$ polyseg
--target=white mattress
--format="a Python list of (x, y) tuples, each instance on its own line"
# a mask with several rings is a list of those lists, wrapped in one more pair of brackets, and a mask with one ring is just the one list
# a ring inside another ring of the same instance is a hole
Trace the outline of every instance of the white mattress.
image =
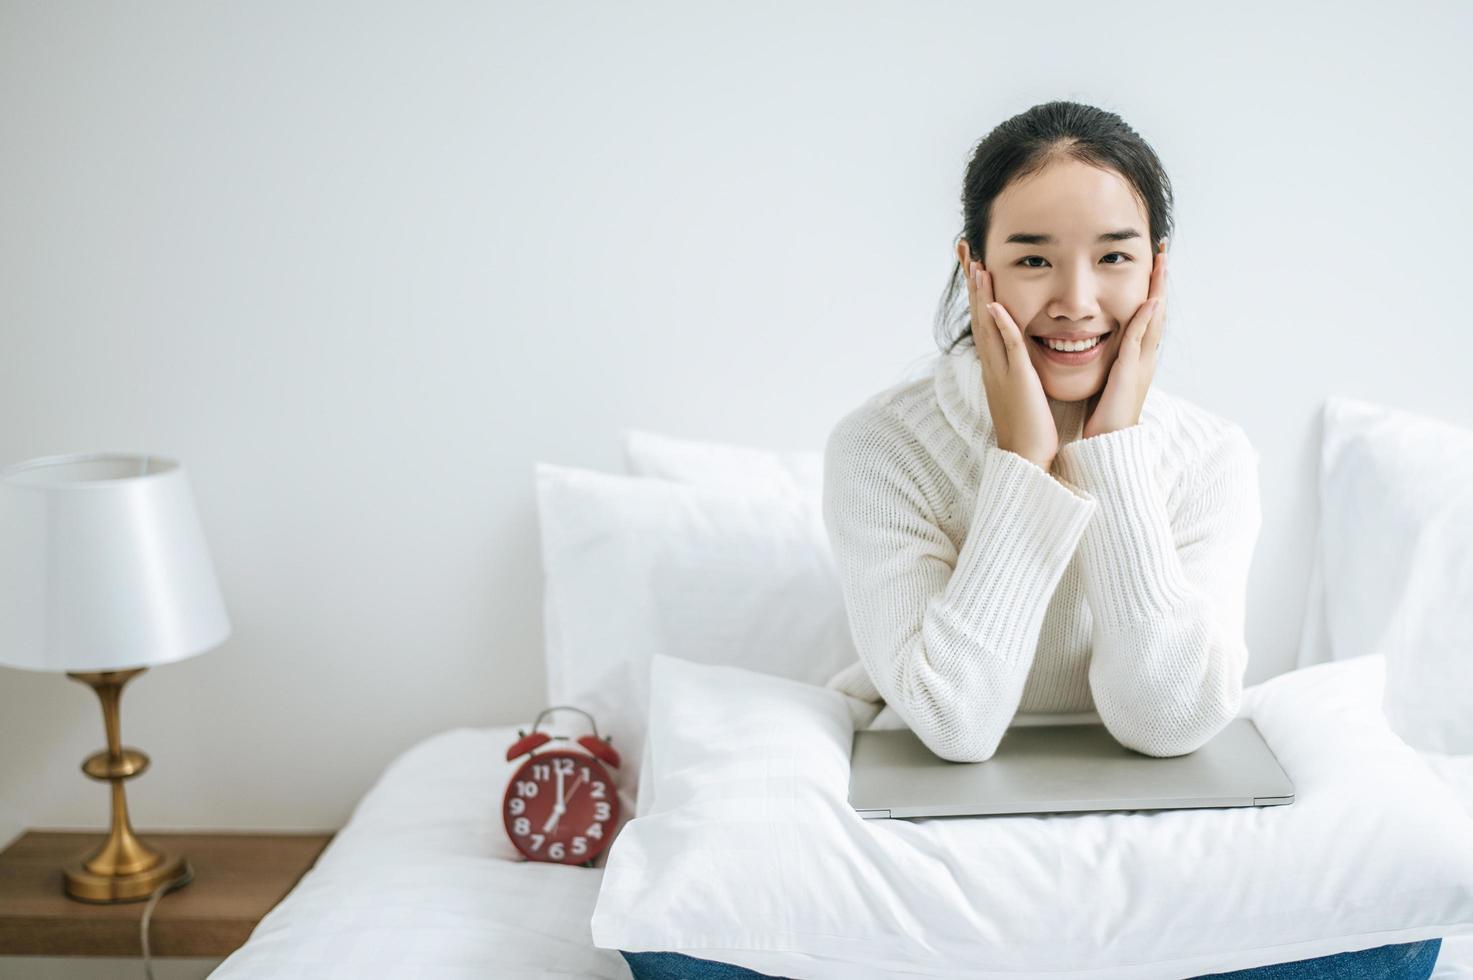
[[(248, 941), (211, 973), (211, 980), (330, 980), (334, 978), (421, 977), (431, 980), (570, 977), (631, 978), (630, 970), (616, 951), (593, 947), (589, 924), (602, 874), (602, 857), (593, 869), (525, 862), (506, 839), (499, 808), (511, 767), (503, 756), (516, 735), (516, 726), (479, 729), (461, 728), (438, 734), (413, 747), (391, 763), (299, 885), (259, 923)], [(1432, 980), (1473, 980), (1473, 934), (1445, 939)], [(1427, 755), (1428, 764), (1458, 790), (1465, 806), (1473, 813), (1473, 756)]]
[(516, 726), (477, 729), (459, 728), (430, 737), (395, 759), (361, 800), (348, 821), (296, 887), (257, 926), (246, 943), (210, 974), (212, 980), (342, 980), (384, 977), (435, 980), (574, 977), (630, 979), (631, 972), (617, 951), (594, 948), (589, 925), (603, 869), (524, 861), (508, 840), (501, 817), (502, 797), (514, 766), (505, 760), (506, 749), (517, 739)]

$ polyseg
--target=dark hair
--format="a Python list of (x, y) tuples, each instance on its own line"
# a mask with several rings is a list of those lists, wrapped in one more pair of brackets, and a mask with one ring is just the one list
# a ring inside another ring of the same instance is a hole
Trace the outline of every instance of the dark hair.
[[(1143, 200), (1150, 225), (1150, 239), (1153, 255), (1161, 239), (1171, 235), (1173, 198), (1170, 182), (1154, 149), (1115, 113), (1075, 102), (1055, 101), (1037, 105), (1001, 123), (977, 144), (965, 173), (962, 191), (963, 236), (969, 244), (972, 255), (985, 264), (985, 242), (991, 219), (992, 203), (1011, 181), (1037, 173), (1056, 160), (1072, 159), (1118, 172)], [(958, 260), (938, 308), (935, 327), (938, 346), (947, 355), (960, 344), (972, 344), (970, 308), (964, 274)]]

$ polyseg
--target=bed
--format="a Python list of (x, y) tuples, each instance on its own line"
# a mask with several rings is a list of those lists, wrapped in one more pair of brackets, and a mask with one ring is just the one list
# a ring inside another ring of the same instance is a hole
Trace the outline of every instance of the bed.
[(506, 748), (517, 738), (516, 726), (454, 729), (432, 736), (404, 752), (388, 766), (302, 880), (257, 926), (248, 940), (210, 975), (219, 980), (320, 980), (376, 977), (473, 978), (630, 977), (630, 973), (619, 953), (593, 947), (588, 923), (598, 892), (601, 869), (527, 862), (511, 847), (500, 817), (501, 798), (514, 765), (505, 761)]
[[(503, 829), (499, 804), (512, 768), (504, 752), (526, 725), (446, 730), (407, 749), (387, 767), (311, 870), (212, 976), (216, 980), (277, 980), (382, 977), (468, 978), (631, 977), (617, 950), (594, 947), (590, 922), (598, 899), (607, 851), (593, 867), (529, 863), (512, 847)], [(600, 474), (542, 474), (566, 490), (564, 536), (575, 530), (604, 551), (568, 550), (565, 576), (550, 560), (545, 541), (560, 512), (545, 492), (539, 498), (549, 590), (567, 599), (576, 586), (588, 592), (568, 610), (600, 610), (592, 623), (548, 612), (551, 704), (580, 703), (558, 695), (556, 680), (587, 671), (578, 651), (597, 657), (613, 636), (626, 647), (677, 638), (682, 653), (694, 637), (678, 630), (704, 628), (714, 615), (658, 619), (661, 608), (689, 608), (697, 593), (663, 592), (633, 619), (629, 597), (615, 594), (616, 569), (651, 568), (656, 558), (611, 550), (610, 542), (623, 533), (633, 549), (662, 538), (692, 536), (684, 520), (704, 535), (683, 557), (681, 575), (623, 575), (641, 589), (701, 587), (691, 579), (712, 549), (723, 548), (722, 575), (735, 576), (750, 567), (769, 571), (775, 560), (813, 572), (813, 582), (793, 578), (769, 595), (722, 578), (718, 594), (784, 609), (781, 634), (735, 637), (727, 649), (765, 649), (791, 659), (777, 644), (788, 640), (808, 651), (834, 638), (833, 623), (806, 615), (823, 602), (834, 603), (821, 563), (803, 562), (821, 472), (816, 454), (781, 454), (625, 432), (625, 456), (634, 479), (626, 486)], [(1317, 553), (1298, 669), (1320, 661), (1372, 652), (1356, 645), (1386, 633), (1383, 622), (1401, 623), (1399, 650), (1440, 651), (1445, 676), (1465, 676), (1466, 650), (1447, 645), (1469, 634), (1444, 617), (1442, 634), (1414, 635), (1406, 625), (1436, 625), (1417, 609), (1454, 610), (1458, 578), (1443, 572), (1463, 567), (1447, 506), (1462, 507), (1464, 482), (1433, 487), (1429, 475), (1446, 471), (1448, 446), (1468, 436), (1362, 403), (1331, 399), (1327, 407), (1321, 478), (1321, 549), (1343, 542), (1355, 550), (1326, 564)], [(742, 507), (728, 495), (732, 489), (753, 498), (802, 500), (800, 509), (739, 513), (749, 535), (787, 533), (781, 549), (767, 540), (749, 553), (712, 533), (718, 508)], [(1421, 758), (1473, 816), (1473, 755), (1416, 747)], [(1473, 933), (1444, 938), (1433, 980), (1473, 979)], [(1419, 559), (1430, 573), (1385, 589), (1386, 571), (1420, 540)], [(1425, 445), (1441, 459), (1434, 469), (1397, 461), (1390, 448)], [(1418, 493), (1442, 495), (1415, 500), (1386, 489), (1412, 471)], [(1370, 509), (1387, 516), (1379, 543), (1358, 518)], [(1463, 710), (1454, 718), (1434, 719), (1445, 732), (1466, 732)], [(613, 700), (596, 708), (601, 721), (629, 705)], [(761, 620), (752, 607), (727, 620)], [(1367, 570), (1362, 583), (1346, 577), (1356, 566)], [(612, 503), (637, 489), (640, 501)], [(709, 484), (709, 500), (694, 493), (702, 482)], [(674, 484), (691, 485), (690, 494), (676, 496)], [(1408, 731), (1418, 731), (1415, 719), (1401, 719)], [(620, 789), (627, 808), (632, 784)], [(801, 596), (790, 608), (774, 605)]]
[[(504, 750), (516, 737), (516, 726), (453, 729), (424, 740), (393, 761), (355, 809), (348, 822), (293, 891), (258, 924), (248, 941), (211, 974), (212, 980), (322, 980), (375, 977), (474, 978), (631, 977), (618, 952), (593, 947), (588, 924), (598, 893), (602, 869), (525, 862), (511, 849), (499, 817), (500, 798), (510, 771)], [(1428, 764), (1455, 789), (1473, 815), (1473, 757), (1424, 753)], [(1473, 978), (1473, 934), (1445, 939), (1433, 979)]]

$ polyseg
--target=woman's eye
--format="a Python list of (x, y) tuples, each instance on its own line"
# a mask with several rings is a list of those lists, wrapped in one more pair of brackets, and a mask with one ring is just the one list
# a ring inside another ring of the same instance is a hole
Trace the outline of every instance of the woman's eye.
[[(1113, 252), (1108, 254), (1103, 258), (1108, 258), (1111, 256), (1119, 256), (1122, 261), (1104, 263), (1114, 265), (1124, 264), (1133, 260), (1127, 253)], [(1042, 266), (1032, 265), (1025, 264), (1032, 259), (1036, 259), (1047, 262), (1040, 256), (1024, 256), (1017, 264), (1022, 265), (1026, 268), (1042, 268)]]

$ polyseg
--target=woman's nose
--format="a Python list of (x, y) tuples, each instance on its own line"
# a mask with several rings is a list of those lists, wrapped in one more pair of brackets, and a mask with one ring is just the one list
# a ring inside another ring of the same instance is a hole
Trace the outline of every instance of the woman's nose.
[(1059, 276), (1057, 282), (1058, 288), (1049, 309), (1050, 316), (1074, 320), (1089, 316), (1098, 306), (1096, 295), (1097, 289), (1093, 276), (1086, 272), (1066, 271)]

